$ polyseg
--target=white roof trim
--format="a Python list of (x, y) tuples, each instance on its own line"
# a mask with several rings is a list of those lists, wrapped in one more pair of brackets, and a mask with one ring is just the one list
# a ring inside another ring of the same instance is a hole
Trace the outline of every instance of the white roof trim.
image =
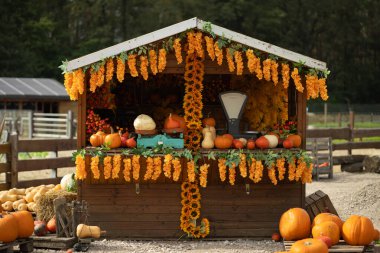
[[(205, 22), (195, 17), (191, 19), (184, 21), (135, 38), (95, 52), (70, 61), (68, 63), (67, 70), (71, 71), (78, 68), (92, 64), (106, 58), (117, 55), (123, 52), (131, 50), (147, 44), (152, 43), (185, 31), (191, 29), (196, 28), (203, 31), (203, 26)], [(216, 35), (225, 37), (231, 40), (268, 53), (288, 60), (294, 62), (305, 62), (306, 67), (315, 68), (321, 70), (326, 70), (326, 63), (300, 54), (247, 36), (212, 24), (212, 30)]]

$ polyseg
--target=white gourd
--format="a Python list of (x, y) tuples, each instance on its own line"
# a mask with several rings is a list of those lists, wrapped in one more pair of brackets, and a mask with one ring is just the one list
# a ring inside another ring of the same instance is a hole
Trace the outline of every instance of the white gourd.
[(147, 131), (156, 129), (156, 125), (153, 119), (149, 116), (144, 114), (140, 114), (134, 121), (134, 128), (137, 130), (145, 130)]
[(269, 142), (269, 148), (276, 148), (278, 144), (278, 140), (277, 136), (273, 135), (264, 135), (264, 136)]

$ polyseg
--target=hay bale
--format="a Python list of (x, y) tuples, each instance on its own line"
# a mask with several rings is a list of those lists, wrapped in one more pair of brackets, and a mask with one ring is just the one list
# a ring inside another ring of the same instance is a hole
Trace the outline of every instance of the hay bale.
[[(36, 203), (36, 211), (37, 219), (39, 220), (48, 221), (55, 216), (54, 205), (53, 203), (54, 199), (59, 198), (65, 198), (67, 202), (71, 202), (77, 198), (77, 194), (76, 193), (68, 192), (64, 190), (57, 190), (53, 191), (49, 191), (47, 192), (38, 199)], [(71, 209), (67, 208), (67, 212), (68, 216), (71, 216)]]

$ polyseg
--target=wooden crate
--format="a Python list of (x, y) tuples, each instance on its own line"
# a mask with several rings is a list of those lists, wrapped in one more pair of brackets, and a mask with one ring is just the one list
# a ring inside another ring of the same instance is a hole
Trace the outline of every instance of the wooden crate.
[[(352, 246), (347, 244), (344, 240), (340, 240), (338, 244), (333, 246), (329, 249), (329, 252), (346, 253), (355, 253), (374, 252), (373, 249), (373, 245), (363, 246)], [(294, 241), (283, 241), (284, 248), (286, 251), (290, 251), (291, 246), (296, 242)]]
[(319, 190), (314, 193), (306, 197), (305, 202), (305, 208), (309, 215), (312, 221), (313, 219), (314, 221), (314, 217), (323, 212), (329, 212), (335, 214), (339, 216), (328, 195), (323, 192)]
[(42, 236), (32, 236), (34, 243), (33, 241), (34, 248), (52, 249), (59, 250), (65, 250), (73, 247), (73, 245), (77, 242), (77, 238), (73, 237), (58, 237), (54, 234), (48, 234), (50, 235)]
[[(23, 239), (18, 239), (10, 243), (1, 243), (0, 241), (0, 253), (9, 253), (18, 252), (27, 253), (32, 252), (34, 248), (33, 245), (33, 239), (31, 238), (27, 238)], [(14, 250), (15, 246), (16, 247), (20, 248), (18, 250)]]

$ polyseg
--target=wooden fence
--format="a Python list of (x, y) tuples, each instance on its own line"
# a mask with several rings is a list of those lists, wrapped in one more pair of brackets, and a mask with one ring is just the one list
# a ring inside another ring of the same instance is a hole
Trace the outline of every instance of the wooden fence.
[(348, 150), (349, 154), (352, 154), (352, 149), (367, 149), (371, 148), (380, 149), (380, 141), (353, 141), (358, 138), (360, 139), (368, 137), (380, 137), (380, 128), (367, 129), (361, 128), (363, 129), (355, 129), (347, 127), (348, 128), (337, 128), (315, 129), (307, 129), (307, 137), (311, 138), (332, 137), (333, 140), (339, 139), (340, 140), (346, 140), (346, 142), (340, 143), (333, 143), (333, 150)]
[[(15, 133), (10, 136), (10, 142), (5, 144), (0, 144), (0, 154), (5, 154), (6, 159), (4, 163), (0, 163), (0, 173), (5, 173), (5, 183), (0, 183), (0, 190), (16, 187), (29, 187), (35, 185), (57, 183), (61, 180), (57, 175), (57, 169), (60, 168), (71, 167), (75, 166), (73, 161), (71, 160), (71, 156), (39, 159), (35, 159), (19, 160), (19, 152), (33, 152), (54, 151), (57, 155), (58, 151), (75, 150), (76, 148), (76, 139), (55, 139), (33, 140), (19, 140), (18, 135)], [(33, 178), (33, 180), (23, 181), (19, 181), (19, 172), (28, 172), (44, 170), (47, 169), (52, 169), (52, 174), (50, 178)]]

